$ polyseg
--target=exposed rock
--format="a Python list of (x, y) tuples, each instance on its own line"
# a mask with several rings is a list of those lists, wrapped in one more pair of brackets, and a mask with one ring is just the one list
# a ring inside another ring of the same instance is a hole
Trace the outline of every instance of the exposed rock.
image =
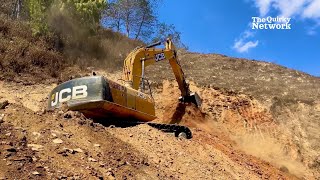
[(26, 146), (31, 147), (32, 150), (35, 151), (39, 151), (43, 149), (43, 146), (42, 145), (34, 144), (29, 144)]
[(67, 112), (63, 114), (63, 117), (67, 119), (69, 119), (75, 117), (75, 112), (71, 111), (67, 111)]
[(44, 168), (43, 165), (39, 164), (38, 164), (37, 163), (36, 168), (41, 168), (39, 169)]
[(41, 114), (43, 115), (46, 114), (47, 110), (44, 108), (43, 108), (40, 113)]
[(113, 179), (111, 180), (115, 179), (115, 175), (111, 169), (112, 168), (109, 168), (106, 173), (106, 177), (107, 175), (108, 179)]
[(32, 133), (35, 137), (35, 139), (37, 139), (42, 135), (40, 133), (36, 132), (32, 132)]
[(17, 151), (16, 148), (15, 148), (12, 146), (6, 145), (6, 147), (4, 149), (9, 152), (16, 152)]
[(32, 174), (38, 176), (42, 175), (38, 172), (36, 171), (35, 171), (33, 171)]
[(0, 101), (0, 109), (4, 109), (9, 103), (8, 100), (4, 100), (6, 101)]
[(79, 153), (83, 153), (83, 150), (79, 148), (75, 148), (77, 149), (73, 149), (74, 151)]
[(53, 140), (53, 143), (58, 144), (64, 143), (63, 142), (61, 139), (57, 138)]
[(77, 111), (75, 113), (75, 117), (80, 118), (80, 117), (84, 117), (84, 116), (81, 112)]
[(99, 163), (99, 167), (105, 167), (106, 164), (104, 163)]
[(65, 102), (61, 104), (61, 108), (60, 108), (63, 112), (67, 112), (69, 108), (68, 107), (67, 103)]
[(2, 123), (4, 118), (4, 114), (0, 114), (0, 123)]
[(63, 156), (68, 156), (68, 153), (73, 154), (74, 154), (74, 151), (72, 149), (64, 148), (63, 149), (57, 152), (57, 153), (62, 155)]
[(97, 160), (93, 158), (88, 158), (88, 161), (93, 162), (97, 162)]
[(284, 172), (288, 173), (289, 171), (287, 167), (285, 166), (281, 166), (280, 169), (283, 173)]
[(33, 163), (34, 161), (35, 163), (38, 159), (34, 156), (32, 158)]
[(22, 157), (22, 158), (13, 159), (13, 161), (25, 161), (27, 159), (25, 158)]
[(65, 113), (61, 110), (59, 111), (58, 112), (59, 115), (61, 115)]
[(100, 144), (95, 144), (92, 146), (96, 147), (100, 147)]
[(8, 152), (4, 154), (5, 156), (3, 157), (7, 158), (13, 155), (12, 154), (11, 152)]

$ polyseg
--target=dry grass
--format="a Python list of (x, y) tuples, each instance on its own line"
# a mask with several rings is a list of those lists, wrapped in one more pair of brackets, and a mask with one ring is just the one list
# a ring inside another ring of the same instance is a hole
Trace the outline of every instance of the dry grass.
[[(40, 82), (53, 81), (59, 81), (68, 79), (63, 76), (70, 72), (79, 73), (78, 68), (82, 71), (87, 71), (87, 67), (94, 67), (90, 69), (102, 69), (108, 71), (121, 70), (122, 63), (127, 53), (137, 46), (142, 44), (142, 42), (131, 40), (119, 33), (116, 33), (109, 30), (99, 29), (95, 34), (89, 33), (85, 30), (74, 35), (62, 34), (51, 34), (44, 36), (34, 36), (28, 23), (21, 21), (15, 21), (4, 15), (0, 15), (0, 79), (14, 81), (23, 82), (27, 84), (32, 84)], [(65, 67), (74, 67), (75, 71), (68, 69)], [(73, 27), (73, 31), (80, 28)], [(73, 32), (72, 29), (67, 32)]]
[(100, 29), (96, 35), (77, 38), (77, 43), (69, 44), (64, 48), (64, 53), (73, 64), (78, 64), (81, 68), (88, 67), (93, 67), (97, 69), (102, 69), (106, 71), (122, 70), (123, 61), (128, 53), (133, 49), (138, 46), (143, 44), (142, 42), (129, 39), (121, 34), (112, 31), (107, 29)]
[(122, 34), (113, 32), (110, 30), (103, 30), (102, 35), (103, 36), (107, 38), (103, 38), (102, 42), (102, 47), (104, 47), (109, 53), (109, 61), (106, 61), (106, 66), (110, 67), (113, 69), (122, 70), (122, 68), (123, 62), (126, 57), (128, 53), (138, 46), (140, 46), (144, 44), (140, 41), (132, 40), (125, 37)]
[(63, 66), (64, 61), (60, 53), (54, 50), (52, 46), (51, 47), (49, 42), (53, 40), (48, 37), (38, 37), (36, 38), (32, 36), (32, 33), (27, 23), (14, 21), (2, 15), (0, 18), (0, 67), (1, 70), (0, 75), (0, 79), (11, 80), (18, 80), (22, 81), (24, 75), (31, 75), (33, 76), (32, 80), (34, 81), (43, 80), (52, 77), (57, 77), (57, 73)]
[(59, 11), (50, 11), (48, 20), (48, 24), (52, 32), (55, 32), (58, 38), (57, 41), (59, 41), (57, 49), (60, 49), (63, 53), (68, 62), (72, 65), (78, 65), (82, 69), (86, 69), (87, 66), (109, 70), (121, 69), (122, 64), (123, 60), (128, 52), (129, 52), (137, 46), (143, 44), (142, 42), (130, 39), (119, 33), (114, 32), (110, 30), (99, 27), (97, 29), (90, 27), (85, 24), (80, 23), (80, 20), (75, 19), (78, 17), (70, 17), (68, 13), (64, 13)]

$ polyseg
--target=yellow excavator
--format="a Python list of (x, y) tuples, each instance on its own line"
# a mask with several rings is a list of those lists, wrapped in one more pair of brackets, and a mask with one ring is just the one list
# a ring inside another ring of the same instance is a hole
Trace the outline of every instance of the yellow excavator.
[(165, 49), (158, 49), (154, 47), (163, 44), (159, 42), (145, 47), (137, 48), (130, 53), (124, 61), (123, 72), (123, 76), (121, 82), (114, 81), (102, 76), (93, 76), (78, 78), (62, 83), (52, 90), (49, 96), (48, 109), (52, 110), (57, 108), (61, 108), (62, 104), (66, 104), (69, 110), (78, 111), (84, 114), (87, 118), (91, 118), (105, 123), (123, 127), (145, 123), (151, 126), (166, 132), (171, 132), (178, 136), (182, 136), (187, 138), (191, 138), (192, 134), (189, 128), (185, 126), (174, 124), (164, 124), (150, 122), (156, 118), (155, 113), (155, 104), (148, 80), (145, 77), (145, 68), (150, 65), (162, 61), (169, 61), (181, 92), (181, 96), (178, 100), (182, 103), (194, 103), (197, 107), (201, 106), (201, 99), (197, 93), (191, 93), (180, 64), (177, 57), (177, 51), (172, 41), (168, 38), (165, 42)]

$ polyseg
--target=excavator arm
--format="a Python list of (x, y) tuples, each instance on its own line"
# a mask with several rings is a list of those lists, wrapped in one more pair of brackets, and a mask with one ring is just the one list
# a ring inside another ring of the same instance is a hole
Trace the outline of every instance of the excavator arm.
[(140, 80), (144, 78), (144, 72), (146, 67), (160, 61), (168, 60), (171, 66), (177, 82), (180, 90), (181, 94), (180, 100), (184, 102), (193, 102), (197, 107), (201, 106), (201, 100), (198, 94), (190, 92), (189, 85), (186, 81), (184, 73), (178, 60), (177, 55), (176, 49), (174, 45), (171, 40), (172, 39), (167, 39), (165, 45), (165, 49), (159, 49), (153, 48), (162, 43), (156, 43), (147, 47), (139, 48), (131, 52), (127, 57), (124, 62), (123, 71), (123, 78), (127, 84), (129, 86), (137, 90), (143, 87), (143, 81)]

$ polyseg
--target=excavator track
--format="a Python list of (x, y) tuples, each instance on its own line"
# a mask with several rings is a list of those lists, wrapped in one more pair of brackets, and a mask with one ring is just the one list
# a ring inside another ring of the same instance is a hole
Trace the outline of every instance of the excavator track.
[(101, 120), (97, 121), (97, 122), (109, 127), (121, 127), (123, 128), (135, 126), (143, 124), (146, 124), (152, 127), (162, 131), (166, 133), (174, 133), (175, 137), (183, 137), (187, 139), (191, 139), (192, 137), (192, 133), (190, 129), (186, 126), (184, 126), (176, 124), (167, 124), (150, 122), (132, 121), (126, 121), (122, 120), (120, 121), (116, 119), (113, 120), (109, 119), (107, 121), (105, 120)]
[(179, 125), (175, 124), (166, 124), (156, 123), (152, 123), (148, 122), (150, 123), (145, 123), (152, 127), (160, 130), (164, 132), (173, 133), (174, 133), (176, 137), (183, 136), (187, 139), (191, 139), (192, 137), (192, 133), (190, 129), (186, 126)]

